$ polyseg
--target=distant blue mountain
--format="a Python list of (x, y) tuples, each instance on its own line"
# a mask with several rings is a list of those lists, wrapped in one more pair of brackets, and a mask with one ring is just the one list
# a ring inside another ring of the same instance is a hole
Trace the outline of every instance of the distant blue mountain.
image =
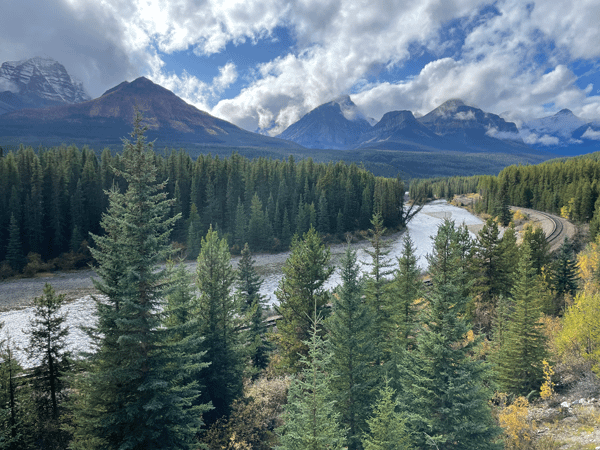
[[(379, 122), (370, 127), (366, 120), (348, 120), (343, 113), (343, 109), (335, 101), (322, 105), (307, 114), (278, 136), (311, 148), (402, 150), (409, 151), (447, 151), (496, 152), (518, 154), (522, 153), (537, 152), (524, 144), (514, 123), (508, 122), (498, 116), (467, 105), (459, 100), (450, 100), (422, 117), (416, 119), (411, 111), (394, 111), (386, 113)], [(349, 98), (344, 102), (356, 107)], [(355, 117), (360, 117), (356, 112)]]
[(371, 128), (371, 124), (359, 113), (355, 104), (351, 101), (349, 96), (344, 96), (322, 105), (312, 110), (276, 137), (289, 140), (308, 148), (347, 149), (356, 144), (361, 136)]
[(523, 140), (532, 147), (560, 155), (571, 156), (600, 151), (600, 124), (587, 122), (576, 116), (569, 109), (564, 109), (553, 115), (528, 121), (523, 124), (520, 131)]

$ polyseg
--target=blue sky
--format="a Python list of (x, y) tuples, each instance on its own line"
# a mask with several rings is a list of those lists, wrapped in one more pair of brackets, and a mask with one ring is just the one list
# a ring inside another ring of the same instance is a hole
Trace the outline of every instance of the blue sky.
[(132, 80), (143, 74), (199, 108), (249, 130), (277, 134), (313, 108), (347, 93), (366, 116), (378, 119), (387, 111), (407, 109), (422, 115), (452, 97), (519, 123), (528, 119), (547, 116), (567, 107), (583, 119), (600, 121), (600, 0), (579, 0), (575, 2), (499, 0), (299, 0), (284, 2), (273, 0), (135, 0), (126, 3), (119, 0), (25, 0), (5, 2), (0, 20), (0, 62), (23, 59), (38, 55), (51, 57), (64, 64), (94, 97), (124, 80)]

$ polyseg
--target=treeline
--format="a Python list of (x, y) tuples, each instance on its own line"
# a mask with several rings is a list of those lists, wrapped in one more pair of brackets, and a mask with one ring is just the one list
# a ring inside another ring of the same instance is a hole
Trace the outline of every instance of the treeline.
[(481, 176), (472, 176), (468, 177), (456, 176), (454, 177), (445, 177), (418, 179), (411, 180), (409, 192), (411, 198), (443, 198), (451, 200), (455, 195), (459, 195), (478, 192), (477, 190)]
[[(342, 236), (345, 232), (368, 228), (372, 213), (379, 212), (388, 228), (403, 227), (403, 208), (404, 186), (400, 180), (377, 177), (353, 164), (316, 164), (310, 159), (295, 162), (292, 156), (286, 161), (259, 158), (252, 161), (235, 154), (223, 159), (203, 154), (194, 161), (184, 151), (171, 151), (166, 157), (153, 153), (153, 161), (157, 169), (157, 180), (166, 182), (166, 191), (174, 200), (170, 215), (181, 214), (182, 219), (176, 224), (171, 238), (193, 258), (198, 255), (200, 240), (211, 226), (227, 239), (233, 251), (238, 253), (247, 241), (255, 251), (277, 251), (287, 249), (295, 233), (303, 234), (312, 224), (321, 234)], [(5, 261), (1, 270), (5, 276), (22, 271), (33, 271), (54, 266), (69, 268), (86, 265), (90, 259), (88, 249), (89, 233), (101, 234), (100, 219), (108, 204), (106, 192), (114, 188), (124, 190), (128, 183), (123, 177), (124, 156), (105, 149), (99, 158), (88, 148), (79, 149), (73, 146), (34, 150), (30, 147), (21, 147), (18, 151), (6, 153), (0, 160), (0, 261)]]
[(454, 195), (473, 193), (481, 193), (481, 200), (474, 205), (475, 211), (487, 213), (494, 216), (504, 216), (503, 222), (507, 224), (506, 206), (511, 205), (534, 209), (556, 214), (579, 223), (590, 223), (590, 230), (593, 238), (600, 232), (600, 164), (597, 153), (580, 157), (560, 159), (529, 166), (514, 165), (505, 168), (496, 176), (453, 177), (412, 181), (410, 187), (411, 197), (416, 198), (420, 193), (430, 197), (452, 199)]

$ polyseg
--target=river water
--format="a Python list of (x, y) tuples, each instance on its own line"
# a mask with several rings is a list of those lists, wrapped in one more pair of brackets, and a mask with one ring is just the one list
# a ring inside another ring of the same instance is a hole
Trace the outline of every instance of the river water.
[[(483, 225), (482, 220), (463, 209), (452, 206), (443, 201), (436, 201), (426, 205), (412, 220), (407, 227), (414, 244), (420, 267), (424, 271), (427, 266), (426, 256), (432, 252), (432, 238), (436, 233), (438, 227), (445, 218), (453, 220), (457, 225), (464, 224), (474, 233)], [(4, 326), (0, 332), (1, 339), (10, 339), (11, 345), (15, 350), (15, 355), (24, 367), (34, 366), (37, 361), (30, 359), (24, 349), (27, 345), (27, 336), (23, 330), (28, 327), (34, 308), (28, 308), (0, 313), (0, 321), (4, 322)], [(70, 332), (68, 342), (70, 349), (74, 352), (89, 350), (89, 341), (79, 327), (83, 325), (89, 325), (94, 316), (95, 304), (90, 296), (86, 296), (62, 306), (67, 315)], [(267, 254), (255, 255), (256, 267), (263, 280), (261, 292), (270, 303), (277, 302), (274, 293), (282, 277), (281, 269), (290, 252), (273, 255)], [(394, 262), (401, 256), (403, 244), (403, 232), (390, 237), (391, 243), (389, 258)], [(357, 256), (364, 271), (369, 270), (365, 263), (370, 260), (364, 249), (369, 243), (365, 241), (353, 245), (357, 250)], [(345, 250), (345, 245), (336, 245), (331, 247), (332, 263), (336, 266)], [(338, 268), (337, 269), (325, 285), (329, 290), (341, 282)], [(195, 270), (195, 264), (189, 263), (189, 270)], [(233, 262), (237, 265), (237, 257)]]

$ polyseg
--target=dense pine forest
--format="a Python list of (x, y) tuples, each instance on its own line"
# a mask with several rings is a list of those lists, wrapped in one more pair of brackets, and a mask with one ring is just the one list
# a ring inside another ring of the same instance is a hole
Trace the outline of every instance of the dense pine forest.
[[(35, 301), (34, 316), (28, 327), (30, 358), (38, 364), (26, 371), (16, 362), (9, 337), (0, 343), (0, 448), (15, 449), (353, 449), (540, 449), (561, 447), (550, 435), (536, 436), (526, 419), (529, 402), (554, 399), (561, 380), (578, 373), (594, 374), (600, 366), (597, 305), (600, 288), (600, 244), (591, 242), (577, 255), (568, 241), (552, 256), (541, 228), (528, 227), (519, 235), (512, 222), (500, 233), (506, 202), (486, 197), (496, 208), (474, 238), (465, 227), (446, 219), (434, 235), (425, 284), (409, 233), (404, 234), (402, 256), (392, 261), (385, 228), (404, 225), (402, 182), (374, 177), (354, 166), (273, 161), (201, 157), (194, 163), (181, 151), (159, 158), (146, 140), (138, 115), (131, 141), (125, 141), (123, 155), (104, 153), (99, 163), (90, 151), (64, 148), (37, 153), (28, 148), (2, 158), (2, 168), (12, 181), (7, 207), (10, 216), (5, 235), (7, 265), (28, 252), (39, 250), (38, 265), (66, 251), (76, 254), (83, 243), (96, 268), (96, 318), (84, 330), (92, 342), (88, 353), (73, 355), (66, 349), (65, 340), (70, 332), (60, 308), (66, 300), (48, 284)], [(276, 327), (268, 327), (252, 251), (290, 247), (276, 295)], [(361, 276), (357, 254), (349, 245), (339, 265), (342, 283), (331, 291), (323, 287), (335, 269), (324, 237), (367, 227), (367, 272)], [(481, 188), (483, 182), (501, 183), (494, 178), (434, 180), (414, 184), (419, 193), (445, 185), (467, 191)], [(36, 247), (33, 222), (23, 205), (38, 205), (40, 241), (68, 247)], [(195, 273), (189, 273), (182, 261), (182, 247), (197, 260)], [(231, 251), (242, 252), (237, 271), (231, 265)], [(83, 221), (93, 209), (99, 221)]]
[[(367, 230), (373, 211), (380, 212), (386, 226), (392, 228), (404, 226), (403, 208), (404, 186), (400, 180), (377, 177), (355, 165), (335, 164), (317, 164), (308, 159), (296, 163), (291, 156), (287, 161), (264, 159), (249, 160), (236, 154), (224, 159), (201, 154), (194, 162), (185, 151), (171, 151), (163, 157), (153, 152), (153, 163), (157, 168), (157, 180), (165, 183), (166, 192), (174, 201), (170, 211), (171, 216), (181, 214), (181, 219), (175, 225), (171, 237), (192, 259), (198, 256), (200, 240), (211, 226), (227, 239), (233, 252), (239, 253), (246, 241), (256, 251), (280, 251), (289, 248), (292, 236), (306, 232), (312, 224), (321, 234), (342, 238), (346, 231)], [(22, 146), (18, 151), (6, 153), (0, 161), (0, 261), (4, 261), (0, 275), (5, 277), (23, 271), (29, 275), (47, 268), (70, 269), (89, 264), (89, 233), (102, 234), (101, 217), (108, 204), (107, 192), (114, 188), (124, 190), (128, 184), (122, 175), (124, 156), (104, 150), (98, 159), (93, 151), (72, 146), (37, 150)]]

